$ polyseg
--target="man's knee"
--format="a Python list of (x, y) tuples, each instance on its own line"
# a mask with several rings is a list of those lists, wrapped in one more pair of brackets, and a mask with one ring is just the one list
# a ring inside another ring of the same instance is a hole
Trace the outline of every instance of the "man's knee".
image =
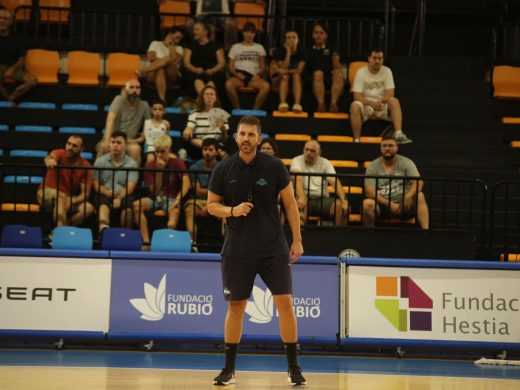
[(318, 70), (313, 73), (313, 80), (316, 82), (323, 82), (324, 78), (324, 76), (323, 71), (319, 70)]
[(369, 212), (373, 213), (375, 210), (375, 203), (374, 199), (365, 198), (363, 201), (363, 211), (365, 212)]
[(232, 314), (235, 315), (242, 315), (245, 311), (245, 309), (247, 304), (247, 300), (242, 300), (238, 301), (229, 301), (228, 311)]
[(37, 85), (38, 81), (36, 77), (31, 74), (29, 74), (27, 73), (24, 77), (24, 81), (28, 86), (33, 87)]
[(350, 107), (350, 111), (351, 115), (357, 116), (361, 116), (361, 108), (359, 103), (355, 101), (351, 103)]

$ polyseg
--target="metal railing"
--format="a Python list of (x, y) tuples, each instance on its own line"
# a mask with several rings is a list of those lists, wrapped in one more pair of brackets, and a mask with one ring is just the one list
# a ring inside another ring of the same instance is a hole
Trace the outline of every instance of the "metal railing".
[[(171, 13), (155, 14), (119, 12), (105, 10), (99, 11), (41, 7), (22, 6), (15, 9), (15, 23), (13, 27), (15, 33), (23, 38), (28, 46), (54, 50), (82, 50), (102, 52), (122, 51), (132, 53), (145, 53), (150, 42), (161, 38), (161, 16), (194, 19), (186, 15)], [(345, 18), (329, 17), (325, 19), (308, 17), (294, 17), (286, 18), (282, 16), (266, 15), (261, 17), (234, 14), (229, 17), (242, 17), (250, 20), (261, 19), (266, 27), (258, 33), (258, 40), (268, 51), (282, 44), (286, 29), (296, 29), (300, 36), (300, 42), (304, 48), (310, 47), (312, 25), (320, 19), (329, 29), (329, 41), (336, 46), (344, 58), (366, 57), (370, 47), (387, 45), (387, 38), (384, 24), (379, 18)], [(69, 16), (66, 23), (51, 23), (41, 20), (39, 14), (50, 11), (67, 12)], [(30, 10), (30, 19), (17, 20), (16, 16), (23, 14)], [(215, 18), (223, 15), (214, 15)]]
[[(366, 180), (374, 179), (377, 187), (380, 180), (387, 180), (404, 186), (416, 180), (428, 204), (429, 229), (434, 229), (474, 233), (478, 240), (481, 253), (486, 253), (485, 246), (488, 241), (489, 227), (486, 222), (487, 187), (479, 180), (405, 177), (387, 177), (343, 174), (329, 175), (291, 173), (293, 179), (301, 178), (302, 183), (317, 177), (321, 184), (328, 181), (323, 187), (327, 192), (316, 199), (318, 219), (306, 214), (306, 223), (315, 224), (316, 220), (324, 222), (328, 219), (333, 226), (342, 208), (323, 209), (328, 197), (336, 199), (334, 194), (336, 186), (345, 186), (345, 193), (350, 205), (344, 217), (349, 224), (363, 224), (363, 204), (366, 194), (364, 185)], [(0, 201), (3, 212), (0, 221), (1, 225), (12, 223), (10, 219), (15, 215), (5, 205), (26, 205), (22, 210), (31, 211), (31, 205), (37, 204), (35, 183), (42, 182), (42, 193), (45, 194), (45, 177), (47, 170), (44, 165), (24, 164), (1, 164), (0, 169)], [(182, 175), (187, 174), (197, 181), (197, 175), (209, 175), (204, 171), (173, 171), (141, 168), (137, 169), (121, 169), (89, 167), (65, 167), (57, 166), (56, 171), (84, 170), (101, 174), (107, 171), (118, 172), (124, 176), (124, 188), (128, 189), (128, 179), (131, 171), (137, 172), (139, 176), (134, 194), (133, 202), (143, 197), (150, 197), (153, 211), (156, 207), (160, 196), (165, 203), (163, 210), (168, 211), (173, 197), (158, 192), (150, 196), (146, 185), (142, 183), (144, 174), (159, 174), (164, 176), (163, 182), (170, 182), (175, 176), (180, 191), (182, 191)], [(37, 212), (17, 214), (28, 216), (30, 224), (38, 225), (48, 232), (58, 219), (58, 207), (47, 210), (41, 205)], [(416, 224), (418, 197), (417, 193), (410, 213), (406, 214), (399, 213), (376, 221), (376, 227), (387, 222), (397, 226)], [(74, 175), (68, 174), (69, 188), (88, 186), (87, 175), (83, 175), (81, 182), (74, 182)], [(93, 185), (88, 201), (98, 206), (101, 202), (99, 184), (97, 189)], [(181, 215), (184, 208), (184, 203), (189, 200), (196, 201), (196, 194), (191, 190), (184, 198), (180, 207)], [(141, 202), (134, 204), (127, 204), (126, 207), (140, 214)], [(405, 200), (403, 193), (398, 197), (392, 197), (393, 201), (404, 206)], [(520, 217), (516, 217), (516, 224), (508, 222), (505, 229), (518, 228)], [(83, 221), (95, 231), (98, 225), (91, 217), (90, 221)], [(503, 188), (505, 184), (498, 185), (493, 188), (493, 201), (498, 195), (497, 188)], [(116, 178), (113, 174), (108, 187), (115, 188)], [(134, 215), (130, 224), (141, 225), (138, 217)], [(520, 192), (520, 182), (512, 182), (516, 189)], [(66, 223), (71, 223), (71, 213), (65, 216)], [(58, 175), (57, 188), (65, 176)], [(305, 191), (308, 203), (313, 196)], [(506, 197), (508, 202), (519, 199), (516, 197)], [(68, 194), (70, 202), (78, 194)], [(115, 190), (110, 198), (115, 198), (119, 194)], [(87, 205), (82, 203), (83, 211), (86, 215)], [(491, 225), (496, 224), (498, 219), (491, 218)], [(383, 197), (391, 197), (392, 193), (387, 192)], [(45, 198), (39, 203), (45, 206)], [(194, 207), (192, 219), (196, 219)], [(31, 179), (21, 181), (20, 177)], [(6, 180), (9, 176), (15, 180)], [(181, 226), (184, 220), (178, 220)], [(161, 215), (168, 216), (167, 211)], [(498, 210), (495, 205), (494, 214)], [(113, 220), (117, 225), (120, 221)]]
[(511, 255), (511, 260), (520, 261), (520, 180), (504, 180), (498, 182), (492, 187), (491, 192), (489, 234), (490, 257), (494, 258), (499, 258), (507, 261)]

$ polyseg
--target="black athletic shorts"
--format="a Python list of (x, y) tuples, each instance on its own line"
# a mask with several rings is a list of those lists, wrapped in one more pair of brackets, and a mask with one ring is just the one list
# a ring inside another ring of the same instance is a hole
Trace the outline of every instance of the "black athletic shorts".
[(288, 294), (292, 294), (292, 283), (291, 270), (289, 264), (288, 253), (271, 257), (263, 258), (250, 258), (223, 256), (222, 265), (222, 273), (224, 297), (227, 301), (234, 300), (246, 300), (250, 297), (256, 276), (258, 273), (273, 295)]

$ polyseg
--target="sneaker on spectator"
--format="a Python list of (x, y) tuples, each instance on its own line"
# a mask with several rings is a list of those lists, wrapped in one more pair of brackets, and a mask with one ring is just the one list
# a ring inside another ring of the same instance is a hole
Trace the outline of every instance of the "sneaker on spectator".
[(221, 386), (228, 386), (228, 385), (236, 383), (235, 375), (235, 371), (232, 369), (226, 368), (223, 368), (218, 376), (214, 378), (213, 383), (214, 385)]
[(303, 376), (300, 367), (296, 366), (297, 367), (290, 368), (288, 371), (288, 382), (293, 386), (302, 386), (307, 384), (306, 380)]
[(401, 132), (398, 136), (394, 137), (396, 138), (396, 143), (399, 144), (408, 144), (413, 142), (413, 140), (408, 138), (405, 133)]

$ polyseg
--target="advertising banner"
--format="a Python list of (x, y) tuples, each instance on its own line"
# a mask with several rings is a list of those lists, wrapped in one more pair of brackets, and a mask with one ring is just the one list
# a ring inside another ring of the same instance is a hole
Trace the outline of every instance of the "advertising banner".
[(110, 289), (111, 261), (106, 259), (52, 258), (46, 257), (30, 257), (30, 258), (3, 256), (0, 259), (0, 329), (90, 331), (108, 331)]
[[(113, 260), (110, 324), (110, 331), (145, 332), (161, 332), (210, 335), (222, 334), (227, 307), (222, 289), (220, 262)], [(336, 266), (314, 265), (297, 265), (293, 267), (293, 277), (294, 305), (298, 321), (299, 332), (301, 336), (316, 337), (334, 337), (338, 331), (338, 272)], [(251, 298), (248, 302), (244, 319), (244, 335), (253, 336), (257, 335), (279, 337), (277, 314), (272, 296), (261, 280), (257, 277)]]
[(348, 291), (348, 336), (361, 338), (414, 339), (489, 342), (520, 342), (520, 272), (508, 270), (460, 269), (381, 267), (349, 266), (347, 287)]

